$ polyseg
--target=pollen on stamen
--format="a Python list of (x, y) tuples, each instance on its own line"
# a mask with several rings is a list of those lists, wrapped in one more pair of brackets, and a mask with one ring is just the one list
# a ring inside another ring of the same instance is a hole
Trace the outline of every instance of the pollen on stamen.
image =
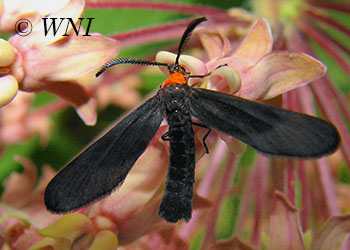
[(162, 88), (170, 84), (187, 84), (187, 79), (186, 79), (184, 74), (180, 72), (175, 72), (170, 74), (169, 73), (168, 79), (163, 83)]

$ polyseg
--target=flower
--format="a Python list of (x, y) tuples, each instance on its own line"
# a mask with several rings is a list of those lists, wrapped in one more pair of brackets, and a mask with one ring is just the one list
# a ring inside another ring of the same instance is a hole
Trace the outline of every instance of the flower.
[(3, 39), (0, 39), (0, 65), (1, 69), (0, 74), (4, 75), (0, 80), (0, 108), (8, 103), (14, 98), (17, 93), (18, 88), (18, 84), (16, 79), (13, 75), (8, 75), (9, 70), (7, 67), (13, 63), (15, 59), (15, 52), (13, 48), (10, 43)]
[[(91, 34), (90, 36), (72, 35), (72, 26), (67, 32), (70, 36), (56, 36), (50, 33), (45, 36), (43, 34), (43, 19), (34, 26), (31, 34), (27, 36), (13, 35), (9, 40), (10, 45), (8, 50), (13, 50), (15, 53), (14, 60), (7, 64), (7, 69), (1, 80), (5, 81), (8, 90), (1, 99), (3, 105), (10, 101), (15, 95), (17, 84), (19, 90), (30, 92), (46, 91), (59, 96), (72, 104), (76, 107), (78, 113), (87, 124), (94, 124), (96, 120), (96, 103), (92, 95), (89, 90), (79, 83), (79, 77), (89, 72), (91, 81), (94, 79), (92, 70), (103, 64), (114, 56), (119, 52), (119, 42), (113, 39), (108, 38), (98, 34)], [(83, 0), (73, 0), (61, 9), (51, 14), (49, 18), (62, 18), (71, 17), (76, 23), (83, 12), (84, 4)]]
[[(54, 171), (47, 166), (43, 167), (43, 176), (39, 179), (37, 175), (35, 166), (29, 159), (21, 156), (15, 156), (15, 159), (22, 165), (24, 169), (22, 173), (13, 173), (4, 183), (4, 191), (1, 198), (2, 203), (14, 209), (21, 210), (30, 220), (35, 221), (36, 226), (39, 227), (46, 226), (58, 217), (50, 213), (46, 210), (42, 203), (42, 197), (47, 184), (54, 174)], [(21, 200), (17, 198), (21, 196)], [(39, 180), (38, 185), (36, 182)]]
[[(267, 20), (261, 19), (256, 23), (243, 41), (239, 44), (234, 52), (226, 53), (222, 51), (218, 54), (223, 56), (207, 63), (207, 64), (197, 58), (189, 56), (180, 56), (180, 63), (190, 70), (192, 74), (205, 74), (221, 64), (228, 64), (228, 66), (217, 71), (208, 81), (203, 83), (196, 82), (192, 83), (209, 86), (214, 89), (220, 88), (229, 91), (239, 93), (244, 96), (254, 91), (244, 85), (254, 85), (254, 90), (259, 94), (251, 95), (255, 98), (273, 97), (280, 94), (284, 91), (294, 88), (320, 76), (326, 71), (322, 63), (306, 55), (299, 53), (281, 52), (271, 52), (272, 39)], [(99, 231), (105, 228), (99, 226), (99, 221), (108, 222), (109, 228), (118, 238), (118, 244), (123, 245), (133, 242), (142, 236), (153, 231), (167, 231), (174, 227), (158, 217), (157, 213), (162, 195), (168, 162), (168, 148), (164, 141), (160, 140), (160, 136), (168, 129), (165, 124), (159, 130), (145, 152), (133, 167), (122, 186), (115, 192), (107, 198), (91, 206), (87, 211), (86, 207), (80, 211), (86, 213), (95, 224), (95, 229)], [(159, 52), (156, 57), (156, 61), (168, 63), (174, 61), (175, 55), (167, 52)], [(194, 206), (197, 207), (206, 204), (205, 200), (201, 199), (199, 193), (194, 200)], [(246, 53), (245, 64), (238, 65), (237, 61), (241, 59)], [(266, 81), (258, 81), (254, 75), (258, 75)], [(282, 84), (276, 80), (287, 78)], [(311, 70), (304, 72), (305, 68), (311, 66)], [(197, 178), (197, 182), (201, 183), (203, 177)], [(256, 39), (256, 37), (266, 37), (266, 39)], [(285, 70), (292, 67), (293, 71)], [(154, 159), (157, 159), (157, 164), (154, 164)]]
[(52, 128), (52, 123), (50, 119), (46, 116), (34, 115), (30, 112), (30, 108), (33, 102), (33, 97), (30, 93), (20, 92), (15, 99), (4, 108), (0, 112), (2, 118), (0, 124), (0, 140), (1, 144), (5, 145), (9, 145), (19, 143), (30, 138), (34, 135), (40, 135), (42, 145), (46, 145), (49, 139)]
[[(349, 163), (349, 153), (350, 137), (345, 123), (349, 123), (349, 112), (346, 98), (339, 90), (339, 86), (349, 69), (348, 64), (344, 62), (349, 58), (349, 50), (344, 47), (338, 36), (334, 35), (334, 29), (348, 37), (348, 33), (345, 26), (336, 17), (349, 10), (349, 5), (344, 2), (334, 3), (325, 3), (318, 1), (253, 1), (253, 10), (257, 16), (263, 16), (270, 21), (275, 40), (273, 45), (274, 49), (287, 49), (291, 51), (303, 51), (315, 56), (322, 56), (321, 51), (327, 54), (320, 58), (326, 61), (329, 68), (329, 74), (316, 80), (312, 83), (284, 94), (285, 106), (289, 109), (314, 115), (318, 114), (335, 124), (341, 134), (342, 142), (338, 151), (327, 158), (323, 158), (312, 161), (305, 161), (293, 159), (273, 159), (269, 160), (259, 156), (256, 161), (254, 169), (247, 179), (240, 207), (241, 214), (237, 223), (236, 237), (242, 237), (246, 225), (251, 226), (251, 242), (256, 246), (262, 246), (262, 233), (270, 232), (269, 239), (272, 244), (264, 247), (270, 248), (283, 247), (283, 242), (293, 242), (295, 250), (305, 248), (301, 234), (307, 242), (307, 232), (320, 231), (321, 237), (316, 237), (312, 240), (311, 249), (319, 249), (321, 245), (325, 248), (340, 248), (344, 237), (348, 230), (345, 226), (348, 222), (347, 216), (338, 214), (347, 213), (345, 202), (339, 194), (347, 183), (342, 183), (337, 176)], [(292, 221), (279, 217), (269, 229), (263, 226), (267, 223), (273, 221), (271, 197), (275, 190), (281, 190), (284, 194), (284, 199), (294, 206), (292, 216), (290, 212), (286, 217), (295, 218), (300, 215), (301, 221)], [(255, 19), (252, 15), (244, 15), (236, 9), (230, 9), (229, 15), (247, 20)], [(246, 210), (251, 207), (251, 203), (254, 203), (255, 214), (253, 224)], [(280, 238), (275, 236), (281, 232), (285, 232), (287, 239), (277, 242)], [(333, 74), (336, 65), (338, 80)], [(336, 230), (339, 237), (331, 238)], [(319, 46), (323, 49), (315, 52), (314, 48)], [(332, 175), (331, 171), (337, 171), (337, 175)], [(333, 57), (334, 61), (330, 63), (328, 59)], [(300, 183), (300, 189), (296, 187), (296, 183)], [(324, 219), (328, 217), (329, 221), (325, 223)], [(282, 224), (281, 220), (288, 223)], [(323, 229), (319, 229), (323, 223)], [(267, 209), (268, 213), (262, 212)], [(336, 220), (338, 225), (334, 226)], [(293, 229), (290, 225), (294, 225)]]
[(59, 249), (85, 249), (94, 250), (101, 249), (112, 250), (118, 248), (118, 242), (116, 236), (110, 230), (95, 231), (93, 222), (87, 217), (81, 214), (72, 214), (63, 216), (48, 227), (38, 230), (37, 233), (45, 238), (29, 248), (29, 250), (37, 250), (50, 248)]
[(27, 249), (34, 244), (42, 239), (40, 236), (36, 234), (38, 227), (43, 227), (54, 221), (58, 216), (49, 213), (44, 207), (42, 201), (44, 190), (49, 180), (55, 174), (50, 168), (46, 167), (43, 170), (43, 177), (39, 180), (37, 188), (36, 186), (37, 178), (36, 168), (30, 160), (24, 157), (16, 156), (16, 160), (22, 165), (24, 169), (22, 173), (13, 173), (4, 183), (4, 191), (1, 198), (2, 205), (0, 209), (1, 220), (0, 221), (0, 229), (6, 243), (11, 246), (11, 249)]
[(22, 18), (26, 18), (33, 24), (38, 23), (42, 17), (57, 11), (64, 7), (69, 1), (67, 0), (62, 1), (58, 0), (54, 1), (54, 0), (49, 1), (35, 0), (29, 2), (25, 0), (18, 0), (14, 1), (8, 0), (1, 0), (0, 3), (1, 12), (0, 19), (0, 32), (6, 32), (15, 33), (15, 25), (18, 20)]
[[(118, 244), (116, 235), (106, 227), (106, 222), (103, 222), (100, 218), (92, 220), (82, 214), (73, 214), (62, 216), (52, 214), (47, 211), (43, 204), (43, 195), (48, 182), (54, 176), (54, 171), (46, 165), (43, 170), (43, 175), (36, 188), (37, 175), (35, 167), (29, 159), (18, 156), (16, 158), (23, 166), (25, 170), (21, 173), (14, 173), (5, 181), (4, 186), (5, 190), (1, 198), (2, 205), (0, 209), (1, 220), (0, 221), (0, 230), (5, 241), (12, 249), (46, 249), (48, 246), (56, 249), (65, 249), (74, 247), (86, 250), (88, 246), (90, 250), (99, 249), (116, 249)], [(100, 230), (96, 230), (95, 224), (98, 225)]]
[[(197, 85), (218, 91), (231, 93), (247, 99), (256, 100), (260, 100), (274, 98), (283, 93), (302, 86), (324, 75), (326, 71), (326, 66), (316, 59), (304, 53), (295, 53), (287, 51), (272, 51), (273, 43), (272, 34), (268, 23), (266, 19), (259, 19), (253, 26), (241, 43), (235, 45), (233, 52), (230, 52), (229, 42), (219, 33), (213, 34), (212, 30), (199, 32), (199, 35), (208, 55), (210, 56), (208, 63), (203, 62), (196, 57), (183, 55), (180, 58), (180, 64), (184, 65), (192, 75), (203, 75), (213, 71), (207, 82), (199, 83), (191, 80), (190, 85)], [(233, 152), (240, 153), (242, 148), (240, 144), (229, 136), (219, 133), (222, 138), (227, 142)], [(159, 52), (156, 56), (156, 60), (163, 63), (172, 63), (175, 59), (176, 55), (168, 52)], [(214, 70), (219, 66), (225, 64), (229, 66)]]
[[(344, 84), (347, 85), (342, 79), (347, 79), (350, 72), (348, 60), (350, 53), (349, 49), (344, 46), (341, 40), (334, 35), (334, 31), (348, 38), (349, 34), (347, 27), (339, 21), (341, 18), (342, 13), (347, 13), (350, 9), (347, 3), (341, 1), (337, 3), (324, 3), (321, 1), (298, 1), (275, 1), (274, 3), (267, 1), (253, 1), (252, 6), (258, 16), (263, 16), (269, 19), (271, 23), (278, 42), (275, 43), (275, 47), (281, 47), (293, 51), (304, 51), (311, 55), (320, 57), (321, 55), (331, 68), (336, 64), (340, 69), (338, 73), (329, 72), (325, 77), (318, 79), (312, 84), (295, 91), (297, 96), (304, 100), (303, 96), (306, 92), (310, 92), (311, 97), (304, 106), (308, 106), (311, 114), (317, 112), (311, 106), (313, 100), (318, 100), (322, 116), (335, 124), (341, 135), (343, 143), (340, 146), (345, 163), (350, 167), (350, 137), (348, 131), (342, 119), (344, 116), (346, 122), (350, 123), (349, 114), (349, 109), (345, 108), (348, 102), (345, 96), (340, 93), (334, 79), (338, 76), (337, 82), (340, 88), (344, 88)], [(315, 51), (310, 41), (312, 41), (322, 49)], [(338, 112), (336, 105), (341, 107)], [(291, 106), (297, 105), (292, 101)], [(340, 16), (339, 20), (335, 17)], [(331, 57), (333, 62), (329, 61)]]
[[(347, 238), (347, 233), (350, 229), (350, 215), (342, 215), (334, 216), (323, 225), (321, 230), (316, 234), (310, 236), (310, 232), (303, 233), (300, 227), (299, 210), (287, 200), (289, 199), (281, 193), (276, 191), (273, 198), (274, 207), (270, 217), (269, 226), (269, 233), (263, 237), (265, 238), (263, 245), (266, 249), (277, 249), (288, 244), (288, 248), (301, 250), (302, 249), (337, 249), (341, 248), (342, 244)], [(238, 246), (241, 249), (255, 249), (247, 243), (241, 241), (238, 237), (234, 237), (229, 240), (221, 241), (212, 246), (212, 249), (231, 249)]]
[[(104, 84), (104, 86), (99, 86), (96, 91), (95, 95), (98, 102), (100, 108), (102, 109), (106, 107), (111, 104), (125, 108), (129, 108), (127, 109), (133, 108), (140, 103), (141, 99), (140, 94), (134, 89), (140, 87), (141, 83), (139, 77), (134, 75), (135, 76), (128, 76), (117, 82), (110, 86), (111, 85)], [(108, 77), (104, 77), (103, 82), (106, 83), (108, 82)]]

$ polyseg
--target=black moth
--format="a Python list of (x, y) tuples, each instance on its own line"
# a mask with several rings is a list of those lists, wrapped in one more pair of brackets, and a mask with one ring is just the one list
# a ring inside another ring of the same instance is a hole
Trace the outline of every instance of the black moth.
[[(131, 59), (117, 59), (105, 65), (95, 76), (98, 76), (111, 66), (125, 63), (168, 67), (169, 73), (169, 78), (155, 95), (122, 120), (102, 137), (90, 145), (55, 176), (48, 185), (45, 194), (45, 203), (48, 209), (55, 213), (63, 213), (78, 209), (109, 194), (122, 183), (135, 162), (145, 150), (148, 144), (158, 129), (163, 119), (166, 118), (169, 125), (169, 130), (162, 138), (170, 141), (170, 162), (164, 195), (159, 210), (159, 216), (172, 223), (182, 220), (189, 221), (192, 213), (192, 206), (195, 160), (195, 145), (192, 124), (208, 128), (213, 128), (236, 138), (251, 146), (259, 152), (267, 155), (304, 158), (314, 158), (329, 154), (337, 149), (340, 139), (337, 130), (329, 123), (321, 119), (250, 101), (226, 94), (199, 88), (193, 88), (187, 85), (188, 78), (209, 76), (190, 75), (178, 62), (185, 44), (195, 27), (207, 19), (203, 17), (194, 20), (189, 24), (183, 35), (179, 45), (177, 56), (174, 64), (169, 64)], [(193, 123), (190, 116), (197, 118), (202, 124)]]

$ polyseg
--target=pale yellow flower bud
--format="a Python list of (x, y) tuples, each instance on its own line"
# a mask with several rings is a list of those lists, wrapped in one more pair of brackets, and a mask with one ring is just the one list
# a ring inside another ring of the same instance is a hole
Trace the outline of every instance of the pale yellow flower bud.
[(16, 79), (16, 78), (11, 75), (7, 75), (0, 78), (0, 107), (1, 107), (7, 104), (16, 96), (18, 89), (18, 83)]
[(7, 41), (3, 39), (0, 39), (0, 67), (4, 67), (9, 65), (12, 64), (15, 58), (15, 52), (11, 44)]

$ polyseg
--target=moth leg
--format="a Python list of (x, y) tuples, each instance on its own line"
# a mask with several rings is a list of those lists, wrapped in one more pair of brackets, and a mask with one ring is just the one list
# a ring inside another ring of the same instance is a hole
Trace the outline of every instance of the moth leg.
[(205, 142), (206, 139), (209, 135), (211, 131), (211, 128), (210, 128), (204, 124), (196, 123), (197, 122), (192, 122), (192, 124), (199, 127), (206, 128), (208, 129), (207, 133), (204, 135), (202, 139), (203, 145), (206, 151), (206, 154), (209, 154), (209, 151), (207, 146)]
[(224, 64), (217, 66), (214, 70), (206, 74), (202, 75), (189, 75), (188, 78), (204, 78), (211, 75), (212, 72), (222, 67), (224, 67), (228, 65), (229, 64)]
[(165, 133), (161, 136), (161, 139), (165, 141), (170, 141), (169, 132), (169, 131)]

